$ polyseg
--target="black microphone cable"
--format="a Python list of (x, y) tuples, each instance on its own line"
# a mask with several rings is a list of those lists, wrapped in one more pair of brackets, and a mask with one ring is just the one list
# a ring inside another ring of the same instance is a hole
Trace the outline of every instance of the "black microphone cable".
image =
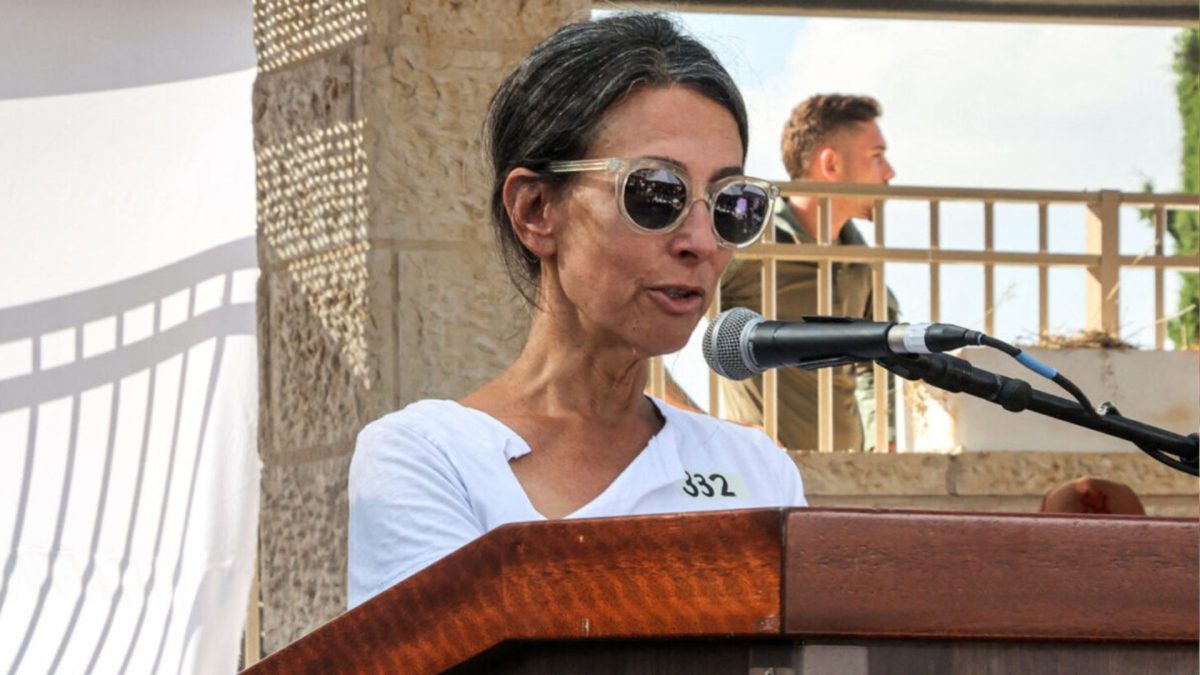
[(979, 344), (996, 349), (1007, 354), (1027, 368), (1040, 375), (1054, 382), (1073, 396), (1078, 403), (1090, 414), (1099, 417), (1100, 414), (1087, 397), (1074, 383), (1056, 369), (1041, 362), (1019, 348), (1006, 342), (982, 333)]

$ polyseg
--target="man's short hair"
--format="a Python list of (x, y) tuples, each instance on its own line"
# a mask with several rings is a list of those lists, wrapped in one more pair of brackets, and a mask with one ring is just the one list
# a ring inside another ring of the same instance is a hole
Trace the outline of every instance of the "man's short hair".
[(861, 122), (873, 121), (883, 113), (877, 100), (871, 97), (836, 94), (813, 95), (794, 109), (784, 129), (782, 139), (782, 155), (785, 167), (792, 180), (801, 179), (807, 172), (818, 149), (832, 134)]

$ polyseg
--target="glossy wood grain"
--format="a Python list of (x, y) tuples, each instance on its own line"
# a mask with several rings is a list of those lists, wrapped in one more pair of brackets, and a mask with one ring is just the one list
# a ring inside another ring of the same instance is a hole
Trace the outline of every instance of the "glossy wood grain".
[(608, 638), (626, 636), (653, 637), (778, 634), (781, 620), (779, 599), (783, 513), (779, 509), (722, 513), (543, 522), (501, 527), (267, 658), (248, 671), (254, 673), (438, 673), (508, 639)]
[(953, 641), (1016, 640), (1121, 643), (1195, 643), (1200, 637), (1197, 615), (1200, 521), (1110, 516), (1009, 515), (837, 509), (778, 509), (530, 523), (501, 527), (255, 665), (251, 673), (433, 673), (462, 664), (507, 641), (510, 653), (515, 641), (579, 640), (597, 644), (615, 639), (676, 639), (694, 644), (715, 641), (904, 638)]
[(1200, 527), (1196, 520), (1106, 516), (1020, 515), (848, 510), (792, 513), (788, 516), (785, 582), (785, 632), (794, 635), (1060, 640), (1195, 641), (1200, 637), (1198, 580)]

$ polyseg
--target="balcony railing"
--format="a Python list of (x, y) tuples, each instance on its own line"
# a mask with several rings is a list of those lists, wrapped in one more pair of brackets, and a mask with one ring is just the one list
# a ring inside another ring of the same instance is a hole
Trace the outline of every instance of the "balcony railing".
[[(1085, 269), (1085, 327), (1114, 335), (1119, 332), (1121, 270), (1133, 268), (1152, 269), (1154, 293), (1154, 348), (1165, 348), (1167, 315), (1164, 278), (1166, 270), (1200, 270), (1200, 255), (1167, 255), (1164, 241), (1169, 211), (1200, 211), (1200, 195), (1136, 193), (1109, 190), (1076, 192), (948, 188), (819, 183), (795, 181), (779, 184), (783, 195), (816, 197), (819, 201), (817, 244), (775, 244), (773, 232), (767, 232), (760, 243), (738, 252), (735, 258), (761, 261), (762, 315), (769, 320), (776, 318), (776, 269), (780, 261), (808, 261), (817, 265), (817, 314), (831, 313), (833, 263), (857, 262), (871, 265), (874, 298), (886, 297), (885, 263), (923, 264), (928, 268), (929, 316), (910, 319), (941, 321), (941, 270), (945, 265), (975, 265), (983, 268), (981, 325), (967, 326), (994, 335), (997, 298), (995, 283), (997, 265), (1036, 267), (1038, 278), (1038, 333), (1044, 335), (1050, 331), (1050, 270), (1057, 268)], [(874, 199), (875, 242), (873, 246), (831, 246), (830, 204), (832, 198)], [(1037, 206), (1037, 252), (996, 250), (996, 203), (1017, 203)], [(884, 201), (927, 203), (928, 248), (888, 246)], [(941, 205), (948, 202), (976, 203), (982, 211), (983, 241), (980, 250), (943, 248)], [(1083, 253), (1050, 251), (1050, 207), (1070, 204), (1085, 211)], [(1122, 254), (1120, 244), (1122, 206), (1150, 212), (1153, 229), (1153, 248), (1137, 255)], [(832, 372), (829, 368), (818, 370), (818, 450), (833, 450)], [(777, 440), (779, 415), (776, 372), (763, 373), (763, 422), (766, 433)], [(876, 420), (887, 420), (889, 415), (886, 371), (875, 365)], [(665, 369), (661, 359), (654, 359), (651, 370), (651, 391), (661, 397), (665, 390)], [(721, 410), (717, 376), (710, 372), (708, 410), (717, 413)], [(876, 424), (874, 446), (888, 448), (888, 424)], [(887, 303), (873, 302), (874, 321), (886, 321)], [(709, 312), (710, 320), (721, 310), (719, 294)]]

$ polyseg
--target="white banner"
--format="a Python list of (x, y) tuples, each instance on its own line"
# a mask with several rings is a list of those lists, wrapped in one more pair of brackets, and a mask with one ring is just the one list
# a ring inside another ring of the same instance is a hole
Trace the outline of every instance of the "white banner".
[(222, 673), (236, 669), (255, 561), (259, 482), (255, 316), (254, 174), (250, 95), (254, 75), (250, 9), (248, 3), (70, 3), (54, 0), (5, 8), (0, 34), (0, 58), (11, 65), (0, 81), (0, 306), (0, 673)]

